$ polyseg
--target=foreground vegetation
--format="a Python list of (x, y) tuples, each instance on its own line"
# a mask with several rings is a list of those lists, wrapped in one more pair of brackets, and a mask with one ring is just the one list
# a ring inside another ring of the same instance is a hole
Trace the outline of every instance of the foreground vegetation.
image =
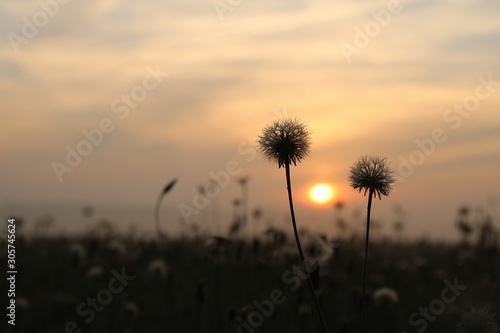
[[(147, 241), (134, 238), (95, 234), (80, 238), (37, 238), (17, 240), (16, 323), (15, 330), (3, 319), (1, 332), (95, 332), (312, 332), (319, 329), (319, 323), (312, 309), (311, 299), (292, 239), (282, 231), (271, 229), (257, 239), (247, 240), (241, 238), (203, 237), (164, 240), (160, 249), (157, 241)], [(484, 308), (489, 312), (500, 314), (500, 251), (497, 241), (463, 243), (456, 245), (433, 243), (423, 240), (407, 243), (386, 239), (371, 242), (368, 269), (368, 297), (365, 328), (366, 332), (457, 332), (457, 324), (464, 312), (472, 307)], [(320, 269), (313, 268), (312, 276), (316, 276), (316, 292), (325, 315), (325, 320), (331, 332), (359, 332), (364, 244), (360, 238), (330, 239), (321, 235), (302, 234), (307, 258), (317, 258)], [(6, 250), (3, 242), (0, 261), (6, 262)], [(2, 290), (6, 290), (6, 279), (2, 278)]]

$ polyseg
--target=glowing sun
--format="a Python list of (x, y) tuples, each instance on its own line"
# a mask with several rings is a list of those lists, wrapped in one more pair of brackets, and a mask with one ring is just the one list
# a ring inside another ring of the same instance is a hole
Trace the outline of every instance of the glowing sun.
[(329, 185), (325, 184), (317, 184), (313, 186), (312, 186), (309, 192), (310, 199), (314, 202), (320, 204), (322, 204), (330, 202), (333, 198), (335, 193), (333, 188)]

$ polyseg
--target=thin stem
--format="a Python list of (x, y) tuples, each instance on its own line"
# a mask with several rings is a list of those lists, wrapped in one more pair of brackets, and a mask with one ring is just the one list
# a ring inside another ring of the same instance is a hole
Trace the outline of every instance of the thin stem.
[(319, 315), (321, 321), (323, 326), (324, 332), (329, 333), (323, 317), (319, 302), (316, 296), (315, 292), (309, 272), (306, 264), (299, 237), (295, 217), (293, 203), (291, 187), (290, 172), (290, 167), (289, 163), (285, 163), (287, 186), (290, 210), (294, 232), (295, 238), (301, 261), (304, 267), (305, 272), (307, 276), (308, 284), (310, 289), (318, 311)]
[(249, 230), (250, 226), (248, 223), (248, 189), (246, 180), (241, 183), (242, 199), (241, 207), (242, 209), (242, 222), (243, 230), (248, 232), (248, 236), (252, 236), (250, 234), (251, 230)]
[(366, 301), (366, 279), (368, 250), (369, 240), (370, 218), (372, 199), (374, 192), (371, 188), (370, 190), (368, 199), (367, 214), (366, 232), (365, 247), (364, 265), (363, 272), (363, 280), (362, 303), (362, 308), (361, 329), (361, 333), (363, 333), (365, 315)]
[(160, 224), (159, 211), (161, 203), (161, 201), (163, 197), (163, 193), (159, 195), (156, 202), (154, 213), (155, 223), (156, 232), (158, 237), (159, 247), (161, 251), (163, 245), (162, 243), (163, 239), (163, 235), (160, 228)]
[(177, 180), (175, 177), (170, 183), (168, 183), (158, 197), (155, 205), (154, 214), (156, 232), (158, 236), (159, 244), (159, 248), (161, 252), (163, 246), (162, 242), (164, 239), (164, 237), (160, 229), (160, 216), (159, 218), (160, 208), (161, 202), (163, 198), (173, 187), (176, 184)]

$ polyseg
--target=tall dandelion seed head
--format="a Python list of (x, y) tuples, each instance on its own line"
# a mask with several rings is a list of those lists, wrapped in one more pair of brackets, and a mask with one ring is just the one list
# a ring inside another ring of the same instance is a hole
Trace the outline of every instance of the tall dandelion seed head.
[(360, 192), (364, 189), (364, 196), (367, 192), (372, 193), (380, 199), (382, 195), (388, 196), (392, 188), (392, 185), (395, 181), (393, 174), (393, 172), (389, 169), (387, 159), (376, 156), (363, 156), (351, 167), (349, 180), (352, 187)]
[(308, 156), (310, 144), (310, 133), (305, 124), (295, 119), (284, 119), (273, 122), (273, 124), (264, 128), (262, 135), (259, 138), (260, 152), (271, 161), (277, 162), (279, 168), (286, 165), (295, 164), (300, 163), (302, 159)]

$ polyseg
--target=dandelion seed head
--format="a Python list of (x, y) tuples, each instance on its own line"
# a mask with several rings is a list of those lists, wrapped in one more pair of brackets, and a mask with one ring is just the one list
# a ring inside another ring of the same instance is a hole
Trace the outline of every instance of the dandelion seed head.
[(500, 329), (498, 324), (495, 320), (494, 314), (483, 309), (472, 308), (463, 314), (461, 319), (457, 325), (458, 329), (458, 333), (499, 333)]
[(287, 118), (275, 122), (271, 125), (264, 128), (262, 136), (259, 136), (260, 152), (271, 161), (277, 162), (279, 168), (286, 165), (295, 164), (300, 163), (302, 159), (308, 156), (310, 144), (310, 133), (305, 124), (295, 119)]
[(351, 167), (349, 179), (352, 187), (360, 192), (364, 189), (364, 196), (368, 191), (381, 199), (381, 195), (387, 196), (392, 189), (392, 185), (395, 181), (393, 174), (393, 172), (389, 169), (387, 159), (376, 156), (363, 156)]

